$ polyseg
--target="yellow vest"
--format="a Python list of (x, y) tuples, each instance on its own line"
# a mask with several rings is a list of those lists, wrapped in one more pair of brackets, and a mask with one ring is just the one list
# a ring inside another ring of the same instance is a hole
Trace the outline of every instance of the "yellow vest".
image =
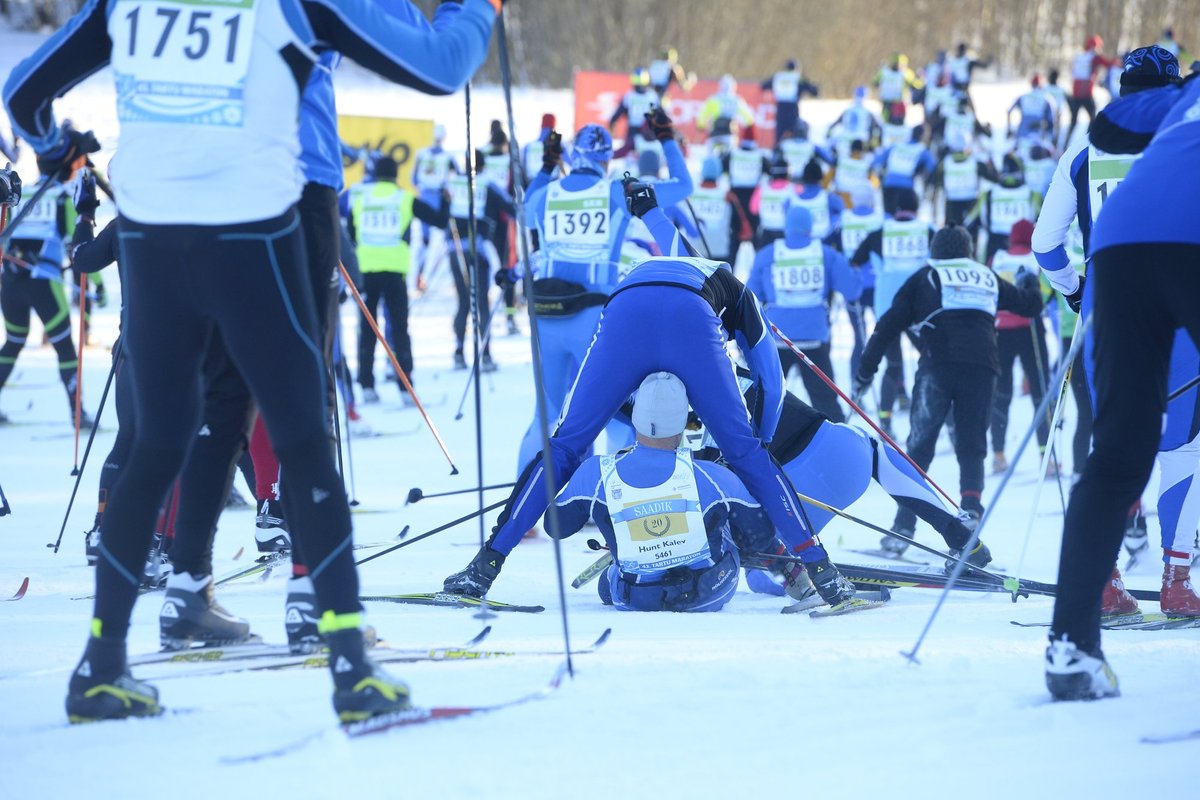
[(357, 241), (356, 251), (360, 269), (363, 273), (392, 272), (407, 274), (410, 265), (411, 255), (408, 237), (413, 215), (414, 195), (393, 183), (380, 182), (356, 185), (352, 190), (351, 210)]

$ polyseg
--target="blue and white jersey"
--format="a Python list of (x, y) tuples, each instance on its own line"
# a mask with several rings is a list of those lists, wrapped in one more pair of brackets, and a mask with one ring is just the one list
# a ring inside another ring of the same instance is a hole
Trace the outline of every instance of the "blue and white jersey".
[[(540, 278), (555, 278), (579, 284), (591, 292), (610, 293), (616, 288), (619, 278), (621, 248), (629, 222), (622, 186), (619, 181), (611, 180), (591, 169), (578, 169), (562, 179), (554, 180), (543, 169), (528, 186), (525, 215), (538, 232), (540, 248), (536, 266)], [(664, 149), (670, 177), (654, 184), (660, 206), (667, 207), (682, 202), (691, 194), (693, 184), (681, 151), (675, 142), (666, 142)]]
[(432, 94), (450, 94), (462, 87), (484, 58), (496, 12), (488, 0), (467, 0), (458, 10), (441, 5), (432, 26), (422, 18), (402, 19), (365, 0), (89, 0), (82, 10), (14, 70), (5, 84), (4, 99), (17, 132), (42, 154), (58, 146), (60, 133), (52, 111), (52, 100), (101, 68), (111, 65), (115, 80), (120, 133), (114, 169), (114, 188), (122, 215), (140, 223), (222, 225), (277, 217), (298, 201), (305, 178), (300, 167), (299, 119), (302, 87), (298, 80), (325, 50), (335, 50), (366, 64), (386, 78)]
[(862, 278), (857, 270), (852, 269), (844, 256), (818, 239), (796, 241), (792, 247), (784, 238), (757, 252), (748, 285), (766, 307), (767, 320), (778, 326), (789, 339), (799, 343), (823, 343), (829, 341), (830, 333), (826, 299), (833, 290), (839, 292), (847, 302), (856, 302), (862, 294)]
[(931, 174), (936, 167), (936, 161), (929, 151), (921, 143), (909, 142), (892, 146), (884, 150), (876, 157), (875, 168), (883, 171), (882, 187), (887, 188), (914, 188), (915, 178), (918, 173)]
[[(65, 239), (68, 232), (68, 217), (73, 217), (66, 206), (71, 202), (71, 188), (56, 181), (29, 210), (25, 211), (42, 185), (48, 179), (44, 177), (35, 184), (24, 189), (22, 202), (12, 209), (12, 217), (25, 212), (25, 216), (15, 231), (17, 241), (38, 242), (36, 262), (30, 264), (32, 277), (40, 279), (60, 279), (66, 253)], [(5, 263), (3, 269), (20, 272), (26, 269), (13, 263)]]
[(689, 450), (659, 450), (639, 445), (614, 456), (595, 456), (585, 460), (556, 498), (561, 529), (566, 536), (578, 531), (589, 519), (594, 520), (609, 546), (620, 571), (644, 581), (653, 581), (668, 569), (683, 566), (701, 570), (712, 566), (723, 554), (729, 533), (729, 516), (731, 507), (758, 508), (759, 504), (731, 471), (707, 461), (692, 461)]

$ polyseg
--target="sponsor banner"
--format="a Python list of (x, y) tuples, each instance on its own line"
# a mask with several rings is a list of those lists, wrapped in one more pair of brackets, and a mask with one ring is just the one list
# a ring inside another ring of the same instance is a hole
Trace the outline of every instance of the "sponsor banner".
[[(393, 158), (399, 166), (399, 184), (410, 191), (414, 188), (411, 181), (414, 158), (419, 150), (433, 143), (433, 121), (359, 116), (339, 115), (338, 120), (339, 135), (343, 143), (355, 151), (375, 150)], [(349, 158), (343, 157), (345, 186), (350, 186), (361, 181), (364, 170), (361, 160), (348, 165)]]

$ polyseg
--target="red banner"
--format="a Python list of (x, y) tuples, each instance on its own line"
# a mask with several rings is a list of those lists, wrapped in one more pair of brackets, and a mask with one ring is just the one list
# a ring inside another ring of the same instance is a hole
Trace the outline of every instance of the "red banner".
[[(588, 71), (577, 71), (575, 75), (575, 120), (576, 130), (591, 122), (606, 126), (625, 94), (631, 87), (628, 74)], [(696, 130), (695, 120), (703, 102), (718, 92), (718, 80), (699, 80), (687, 92), (674, 85), (667, 93), (667, 108), (678, 129), (692, 143), (702, 143), (705, 136)], [(775, 105), (773, 101), (764, 100), (764, 92), (759, 84), (750, 82), (738, 82), (738, 93), (749, 105), (755, 116), (756, 138), (761, 145), (770, 146), (774, 143)], [(623, 135), (623, 124), (616, 131), (618, 136)]]

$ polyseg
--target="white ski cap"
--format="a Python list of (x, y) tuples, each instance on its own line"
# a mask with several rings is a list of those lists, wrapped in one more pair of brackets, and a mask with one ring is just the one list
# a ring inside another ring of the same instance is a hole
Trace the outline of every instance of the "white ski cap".
[(653, 438), (665, 438), (682, 434), (686, 427), (689, 407), (685, 386), (674, 374), (667, 372), (656, 372), (644, 379), (637, 392), (632, 415), (633, 426), (639, 434)]

